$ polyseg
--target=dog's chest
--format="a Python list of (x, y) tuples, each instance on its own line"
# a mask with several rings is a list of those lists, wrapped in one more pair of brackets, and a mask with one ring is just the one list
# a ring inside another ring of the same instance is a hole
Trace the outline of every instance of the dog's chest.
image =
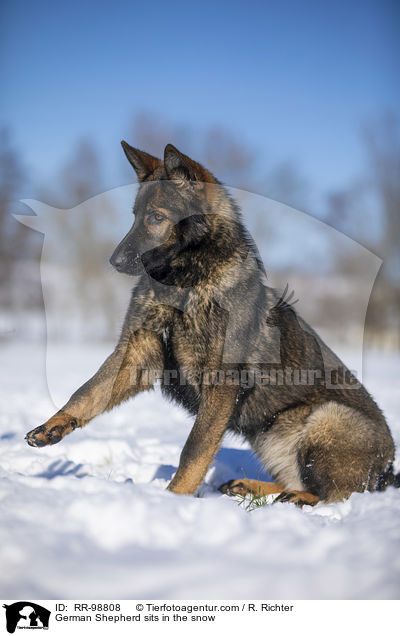
[(199, 312), (194, 316), (177, 312), (171, 325), (164, 329), (162, 336), (165, 345), (171, 353), (176, 362), (178, 367), (182, 369), (199, 370), (208, 366), (208, 362), (210, 350), (210, 325), (204, 312)]

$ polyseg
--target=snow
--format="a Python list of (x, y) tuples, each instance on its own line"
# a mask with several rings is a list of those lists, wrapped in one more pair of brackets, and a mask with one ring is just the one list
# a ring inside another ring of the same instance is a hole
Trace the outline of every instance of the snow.
[[(392, 599), (400, 597), (400, 491), (392, 488), (382, 493), (355, 493), (346, 502), (299, 509), (288, 503), (268, 505), (249, 512), (235, 500), (219, 494), (217, 488), (225, 480), (240, 476), (263, 477), (261, 467), (244, 442), (228, 434), (197, 497), (178, 496), (164, 490), (178, 464), (180, 452), (193, 422), (181, 409), (165, 401), (158, 391), (143, 394), (70, 435), (56, 446), (37, 449), (26, 446), (24, 434), (47, 419), (56, 410), (48, 392), (45, 369), (45, 345), (12, 343), (3, 347), (1, 372), (0, 459), (0, 594), (1, 598), (60, 599), (74, 598), (97, 599)], [(394, 354), (370, 352), (365, 355), (364, 380), (387, 415), (397, 446), (400, 439), (399, 395), (394, 388), (400, 373), (400, 358)], [(110, 351), (110, 346), (58, 346), (59, 366), (52, 365), (52, 395), (65, 400), (96, 368)]]

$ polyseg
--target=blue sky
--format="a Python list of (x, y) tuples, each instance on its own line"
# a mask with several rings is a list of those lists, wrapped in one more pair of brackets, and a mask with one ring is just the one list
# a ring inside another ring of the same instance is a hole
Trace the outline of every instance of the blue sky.
[(387, 111), (398, 112), (400, 104), (400, 3), (396, 0), (296, 0), (241, 2), (98, 2), (87, 1), (56, 3), (46, 0), (3, 0), (1, 11), (1, 58), (0, 79), (2, 88), (0, 123), (11, 126), (17, 147), (22, 153), (34, 180), (46, 184), (70, 153), (73, 145), (81, 137), (92, 137), (103, 154), (107, 173), (107, 187), (120, 185), (124, 180), (119, 140), (129, 136), (135, 112), (147, 110), (174, 123), (201, 129), (221, 123), (258, 150), (260, 163), (291, 158), (317, 191), (324, 192), (343, 186), (362, 171), (364, 159), (360, 138), (361, 125)]

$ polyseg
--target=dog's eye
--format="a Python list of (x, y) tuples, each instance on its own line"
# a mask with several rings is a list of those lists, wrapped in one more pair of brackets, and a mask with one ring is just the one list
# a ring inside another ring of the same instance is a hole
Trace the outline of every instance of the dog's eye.
[(162, 214), (157, 212), (153, 212), (148, 215), (147, 219), (149, 224), (159, 224), (166, 220), (166, 217)]

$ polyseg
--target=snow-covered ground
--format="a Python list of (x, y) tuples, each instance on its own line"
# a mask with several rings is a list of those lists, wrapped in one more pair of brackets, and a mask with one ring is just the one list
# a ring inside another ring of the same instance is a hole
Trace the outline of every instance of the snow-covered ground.
[[(248, 512), (233, 499), (218, 494), (217, 487), (228, 478), (263, 476), (257, 461), (242, 440), (227, 435), (198, 497), (177, 496), (164, 490), (178, 464), (179, 454), (193, 422), (181, 409), (164, 401), (158, 391), (144, 394), (77, 431), (52, 448), (34, 449), (25, 444), (23, 435), (55, 412), (47, 390), (44, 360), (45, 346), (16, 344), (3, 347), (1, 370), (0, 459), (0, 598), (55, 599), (59, 598), (112, 599), (134, 598), (159, 599), (399, 599), (400, 583), (400, 491), (390, 487), (385, 493), (353, 494), (347, 502), (299, 509), (289, 503), (267, 506)], [(398, 447), (400, 443), (400, 395), (395, 386), (400, 374), (400, 358), (394, 355), (371, 353), (365, 356), (364, 381), (386, 413)], [(51, 379), (51, 387), (66, 399), (101, 363), (111, 347), (58, 347), (59, 367)]]

